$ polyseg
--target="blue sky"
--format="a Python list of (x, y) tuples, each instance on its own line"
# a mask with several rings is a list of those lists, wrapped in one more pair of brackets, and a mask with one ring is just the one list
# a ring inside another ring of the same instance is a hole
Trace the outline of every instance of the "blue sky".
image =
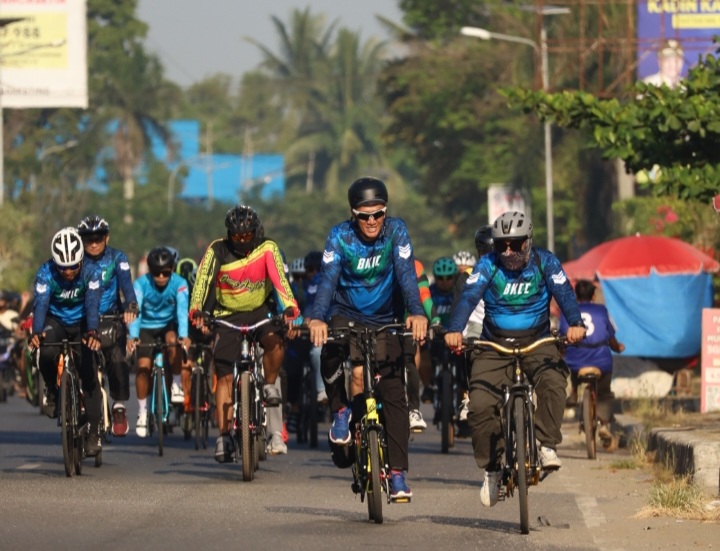
[(361, 32), (364, 39), (374, 36), (385, 41), (388, 37), (375, 17), (376, 13), (401, 24), (401, 13), (395, 0), (315, 0), (304, 2), (296, 0), (266, 0), (259, 2), (247, 0), (138, 0), (138, 17), (150, 26), (146, 44), (148, 49), (161, 57), (168, 78), (184, 87), (221, 71), (237, 78), (246, 71), (254, 69), (262, 61), (258, 48), (242, 39), (247, 35), (275, 51), (278, 40), (270, 16), (276, 16), (286, 23), (293, 9), (303, 9), (309, 5), (312, 13), (326, 15), (328, 23), (338, 18), (338, 26)]

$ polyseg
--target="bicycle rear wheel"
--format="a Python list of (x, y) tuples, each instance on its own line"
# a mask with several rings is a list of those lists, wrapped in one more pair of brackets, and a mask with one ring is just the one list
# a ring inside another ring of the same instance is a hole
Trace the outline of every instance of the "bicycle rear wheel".
[[(202, 416), (201, 407), (204, 407), (203, 401), (204, 395), (204, 374), (198, 369), (196, 369), (193, 378), (194, 397), (193, 395), (195, 442), (195, 450), (199, 450), (201, 440), (203, 431), (202, 422)], [(205, 447), (205, 442), (203, 442), (203, 447)]]
[(252, 394), (250, 373), (246, 371), (241, 374), (240, 385), (241, 385), (240, 392), (241, 418), (240, 418), (242, 469), (244, 481), (252, 481), (254, 477), (255, 467), (255, 455), (254, 446), (255, 442), (251, 430), (251, 402)]
[(64, 371), (61, 377), (60, 394), (60, 417), (61, 435), (63, 455), (65, 471), (67, 477), (72, 477), (74, 473), (75, 455), (75, 429), (73, 417), (73, 409), (72, 386), (71, 376), (69, 372)]
[(442, 370), (440, 380), (440, 412), (441, 434), (441, 453), (448, 453), (454, 442), (453, 409), (453, 402), (452, 398), (453, 392), (452, 372), (446, 368)]
[(155, 408), (155, 416), (158, 439), (158, 448), (159, 456), (163, 456), (164, 448), (164, 424), (163, 420), (164, 412), (164, 405), (163, 398), (164, 394), (163, 390), (164, 384), (162, 371), (156, 368), (154, 380)]
[(370, 469), (369, 486), (367, 490), (367, 494), (369, 518), (377, 524), (383, 523), (382, 500), (382, 490), (380, 472), (380, 454), (379, 433), (374, 431), (370, 431), (368, 436), (369, 440), (369, 465)]
[(582, 400), (582, 417), (583, 429), (585, 436), (588, 459), (596, 459), (596, 433), (597, 429), (596, 412), (595, 396), (589, 382), (585, 387)]
[(520, 396), (516, 396), (513, 401), (513, 423), (515, 430), (516, 461), (517, 485), (517, 493), (519, 501), (520, 515), (520, 525), (521, 533), (525, 534), (529, 534), (529, 505), (528, 501), (529, 459), (528, 420), (526, 413), (526, 406), (524, 397)]

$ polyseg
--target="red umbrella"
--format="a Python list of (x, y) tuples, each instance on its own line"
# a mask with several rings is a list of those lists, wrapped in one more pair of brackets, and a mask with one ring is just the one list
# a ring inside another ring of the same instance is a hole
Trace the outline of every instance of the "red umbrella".
[(565, 263), (563, 266), (570, 279), (594, 279), (596, 275), (601, 278), (624, 277), (647, 277), (651, 271), (664, 275), (693, 274), (718, 271), (720, 264), (712, 258), (685, 242), (678, 239), (660, 236), (636, 235), (616, 239), (601, 244), (591, 249), (576, 260)]

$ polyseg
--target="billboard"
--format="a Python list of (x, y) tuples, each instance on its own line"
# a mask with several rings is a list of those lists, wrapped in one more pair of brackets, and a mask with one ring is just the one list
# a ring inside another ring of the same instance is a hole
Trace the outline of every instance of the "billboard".
[(0, 0), (0, 108), (25, 108), (70, 107), (84, 108), (88, 107), (86, 0)]
[(673, 87), (687, 75), (688, 69), (697, 63), (700, 56), (715, 52), (717, 47), (712, 40), (713, 34), (720, 34), (720, 4), (711, 0), (637, 0), (637, 79), (645, 82), (658, 85), (663, 84)]
[(531, 217), (530, 206), (530, 202), (523, 191), (505, 184), (491, 184), (488, 188), (488, 212), (489, 224), (493, 224), (496, 219), (505, 212), (512, 211), (517, 211), (525, 213), (529, 217)]

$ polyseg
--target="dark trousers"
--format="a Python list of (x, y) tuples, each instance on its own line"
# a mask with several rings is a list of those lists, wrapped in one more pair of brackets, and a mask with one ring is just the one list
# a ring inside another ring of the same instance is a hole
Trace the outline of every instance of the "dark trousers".
[[(96, 429), (99, 425), (101, 417), (102, 398), (97, 376), (94, 353), (83, 345), (73, 347), (73, 355), (77, 372), (80, 377), (86, 412), (90, 426)], [(61, 346), (40, 346), (39, 367), (47, 388), (52, 389), (58, 388), (57, 373), (57, 359), (62, 351)], [(65, 339), (72, 341), (80, 341), (82, 337), (82, 331), (80, 325), (64, 326), (55, 318), (48, 316), (45, 325), (45, 335), (44, 342), (59, 342)]]
[[(513, 359), (492, 350), (484, 350), (473, 355), (473, 360), (470, 381), (470, 400), (468, 421), (472, 432), (472, 441), (476, 463), (480, 469), (494, 470), (499, 466), (504, 450), (504, 442), (500, 417), (502, 405), (502, 385), (511, 385), (513, 370)], [(555, 449), (562, 440), (561, 427), (565, 404), (567, 369), (556, 346), (551, 343), (534, 351), (523, 360), (523, 369), (532, 383), (536, 396), (535, 420), (536, 436), (541, 445)]]
[(115, 331), (116, 339), (111, 345), (103, 346), (102, 351), (104, 359), (104, 369), (108, 382), (110, 397), (115, 402), (119, 401), (123, 402), (129, 400), (130, 396), (130, 383), (129, 379), (130, 371), (130, 367), (126, 357), (126, 349), (127, 335), (124, 324), (118, 321), (101, 321), (101, 327), (106, 324), (115, 326)]
[[(408, 470), (409, 414), (405, 391), (404, 378), (405, 365), (401, 337), (379, 335), (377, 339), (376, 357), (377, 363), (377, 372), (380, 376), (377, 388), (377, 399), (382, 402), (382, 417), (388, 445), (388, 461), (391, 469)], [(354, 339), (344, 342), (330, 341), (323, 346), (321, 357), (321, 371), (332, 413), (347, 405), (352, 408), (354, 422), (358, 421), (365, 415), (365, 403), (361, 394), (348, 399), (345, 383), (344, 370), (345, 360), (350, 357), (352, 366), (362, 364), (360, 352)], [(341, 327), (347, 326), (348, 319), (333, 318), (331, 325)]]

